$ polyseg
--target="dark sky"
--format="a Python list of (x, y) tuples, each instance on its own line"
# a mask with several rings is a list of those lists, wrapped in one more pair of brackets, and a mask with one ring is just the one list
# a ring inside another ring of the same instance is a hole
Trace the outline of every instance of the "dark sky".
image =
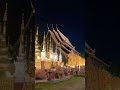
[(88, 12), (88, 20), (87, 18), (88, 22), (88, 33), (86, 33), (86, 39), (92, 47), (96, 48), (96, 55), (102, 59), (104, 61), (108, 63), (109, 62), (113, 63), (117, 63), (120, 64), (119, 56), (120, 46), (120, 42), (119, 44), (120, 40), (119, 38), (120, 34), (119, 32), (120, 28), (120, 14), (119, 12), (120, 8), (118, 3), (114, 1), (109, 0), (108, 2), (108, 0), (102, 1), (104, 0), (100, 0), (98, 1), (94, 1), (89, 3)]
[[(88, 3), (88, 5), (84, 2), (81, 0), (36, 0), (35, 4), (36, 6), (36, 19), (37, 25), (40, 25), (45, 28), (41, 29), (41, 30), (45, 30), (47, 29), (46, 24), (48, 23), (50, 27), (52, 23), (53, 24), (58, 24), (58, 27), (63, 34), (68, 37), (73, 44), (79, 52), (84, 52), (84, 44), (85, 38), (93, 48), (96, 48), (96, 55), (101, 59), (106, 62), (119, 63), (120, 63), (119, 57), (120, 45), (119, 35), (120, 25), (120, 14), (119, 12), (120, 8), (119, 3), (115, 2), (116, 1), (104, 0), (106, 1), (101, 0), (99, 1), (95, 0)], [(19, 34), (20, 28), (22, 9), (24, 8), (26, 14), (25, 15), (26, 19), (25, 22), (26, 22), (30, 12), (29, 12), (31, 8), (27, 8), (31, 5), (29, 5), (29, 0), (9, 0), (9, 10), (8, 8), (9, 15), (8, 20), (9, 18), (9, 31), (11, 31), (15, 32), (17, 30), (18, 32)], [(1, 12), (3, 12), (3, 7), (6, 5), (3, 5), (5, 0), (0, 0), (0, 12)], [(18, 36), (17, 35), (17, 34), (13, 33), (11, 35), (13, 38)], [(3, 15), (0, 13), (0, 17)], [(86, 29), (87, 33), (85, 31)], [(24, 5), (23, 3), (24, 1)]]
[(80, 52), (84, 52), (84, 44), (85, 40), (84, 35), (85, 29), (84, 25), (85, 21), (84, 14), (84, 5), (82, 1), (80, 2), (76, 2), (73, 0), (65, 1), (67, 0), (36, 0), (36, 12), (37, 16), (36, 20), (37, 24), (42, 24), (44, 28), (42, 32), (42, 34), (44, 30), (47, 31), (46, 28), (47, 30), (46, 24), (49, 24), (49, 27), (51, 27), (53, 23), (55, 27), (55, 24), (58, 24), (58, 27), (61, 32), (67, 37), (76, 48), (76, 50)]

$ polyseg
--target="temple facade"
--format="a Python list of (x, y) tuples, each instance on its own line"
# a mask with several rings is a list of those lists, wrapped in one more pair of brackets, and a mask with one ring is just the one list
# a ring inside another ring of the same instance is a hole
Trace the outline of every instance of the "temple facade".
[(37, 77), (46, 78), (45, 76), (47, 72), (52, 73), (62, 73), (64, 74), (65, 69), (66, 71), (67, 75), (68, 74), (67, 72), (70, 72), (71, 69), (78, 69), (76, 70), (80, 71), (80, 67), (85, 67), (85, 59), (81, 57), (80, 58), (80, 54), (71, 43), (67, 37), (62, 33), (60, 31), (57, 27), (57, 25), (55, 29), (53, 26), (51, 30), (48, 26), (48, 31), (46, 34), (44, 31), (43, 41), (41, 45), (39, 45), (38, 40), (38, 28), (37, 28), (35, 44), (35, 68), (36, 66), (35, 75)]

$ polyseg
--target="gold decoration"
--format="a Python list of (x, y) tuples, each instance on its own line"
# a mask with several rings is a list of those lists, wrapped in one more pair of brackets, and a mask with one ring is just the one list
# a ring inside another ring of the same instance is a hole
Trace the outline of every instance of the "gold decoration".
[(51, 60), (48, 60), (48, 58), (45, 62), (45, 69), (50, 69), (52, 64)]
[(68, 61), (67, 65), (70, 66), (78, 66), (85, 65), (85, 59), (76, 54), (75, 55), (73, 51), (71, 51), (68, 55)]

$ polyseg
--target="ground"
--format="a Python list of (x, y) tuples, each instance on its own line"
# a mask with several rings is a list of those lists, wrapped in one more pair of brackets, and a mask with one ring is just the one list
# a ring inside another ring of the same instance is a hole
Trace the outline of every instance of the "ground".
[(74, 77), (68, 80), (63, 81), (55, 83), (49, 83), (51, 82), (47, 83), (38, 84), (37, 83), (36, 88), (35, 90), (85, 90), (85, 78), (83, 77)]

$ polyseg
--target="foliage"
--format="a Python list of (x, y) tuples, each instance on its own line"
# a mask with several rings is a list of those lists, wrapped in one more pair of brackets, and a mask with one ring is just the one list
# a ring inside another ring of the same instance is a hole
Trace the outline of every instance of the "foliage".
[(120, 77), (120, 65), (116, 63), (113, 63), (110, 68), (109, 70), (113, 76), (115, 76)]
[(82, 53), (79, 55), (83, 58), (85, 58), (85, 54), (83, 53)]

